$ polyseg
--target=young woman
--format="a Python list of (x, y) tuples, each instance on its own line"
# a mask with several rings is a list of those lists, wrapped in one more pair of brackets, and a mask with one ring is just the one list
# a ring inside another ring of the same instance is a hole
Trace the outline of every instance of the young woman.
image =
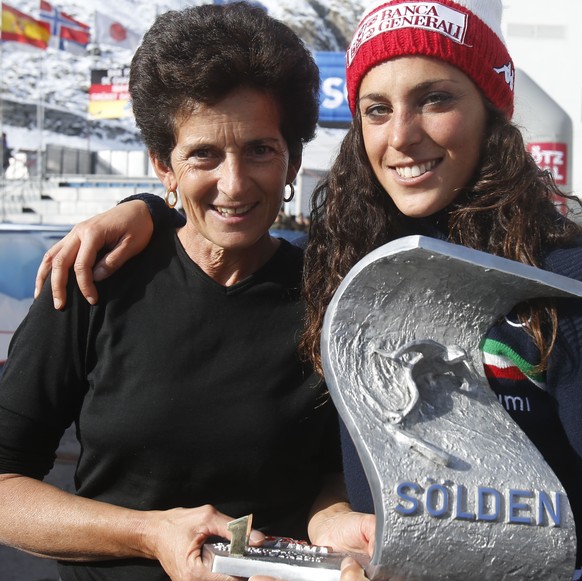
[[(359, 259), (386, 242), (402, 236), (416, 234), (435, 237), (582, 280), (582, 233), (580, 227), (557, 212), (551, 198), (561, 196), (550, 175), (540, 170), (525, 149), (520, 131), (512, 124), (514, 67), (500, 32), (501, 2), (439, 0), (431, 3), (379, 2), (363, 15), (347, 53), (346, 82), (354, 120), (329, 175), (314, 192), (311, 230), (304, 270), (304, 290), (308, 320), (301, 344), (320, 371), (320, 333), (325, 311), (342, 278)], [(508, 411), (538, 447), (567, 490), (576, 518), (578, 538), (582, 539), (582, 369), (582, 303), (578, 300), (543, 300), (520, 306), (492, 329), (483, 347), (485, 369), (491, 386), (504, 402), (527, 396), (528, 409), (509, 407)], [(353, 443), (343, 434), (344, 471), (351, 505), (355, 511), (374, 512), (371, 498)], [(579, 568), (582, 563), (582, 544), (579, 540)]]

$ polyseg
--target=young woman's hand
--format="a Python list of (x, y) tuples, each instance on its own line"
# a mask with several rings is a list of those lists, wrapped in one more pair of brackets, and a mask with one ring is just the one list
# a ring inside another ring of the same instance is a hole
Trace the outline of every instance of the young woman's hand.
[[(342, 561), (341, 570), (340, 581), (366, 581), (367, 579), (364, 571), (357, 561), (351, 557), (347, 557)], [(251, 576), (248, 581), (284, 581), (286, 580), (265, 576)]]
[[(143, 250), (150, 240), (153, 232), (153, 223), (149, 210), (143, 201), (135, 200), (126, 202), (76, 225), (65, 237), (50, 248), (45, 254), (37, 272), (35, 287), (35, 299), (50, 273), (54, 305), (56, 309), (63, 309), (66, 303), (66, 287), (70, 268), (74, 268), (80, 290), (89, 303), (95, 304), (99, 298), (94, 282), (105, 279), (118, 269), (129, 259)], [(97, 263), (97, 257), (101, 251), (105, 252)]]
[(365, 581), (367, 578), (363, 569), (357, 561), (351, 557), (346, 557), (342, 562), (341, 566), (341, 570), (340, 581)]
[(343, 474), (337, 473), (329, 476), (326, 480), (312, 507), (308, 523), (308, 533), (310, 542), (315, 545), (332, 547), (336, 552), (358, 553), (372, 556), (375, 536), (375, 515), (367, 514), (353, 511), (347, 499)]
[(329, 546), (340, 552), (360, 553), (371, 556), (373, 552), (375, 536), (375, 515), (354, 512), (350, 509), (342, 510), (335, 506), (321, 514), (317, 525), (311, 524), (309, 531), (311, 541), (317, 545)]

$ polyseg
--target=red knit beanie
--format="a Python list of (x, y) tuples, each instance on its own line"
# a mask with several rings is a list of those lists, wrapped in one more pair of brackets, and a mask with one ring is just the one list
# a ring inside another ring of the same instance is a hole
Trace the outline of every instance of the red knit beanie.
[(469, 76), (490, 102), (511, 119), (514, 106), (514, 66), (503, 39), (501, 28), (502, 0), (440, 0), (421, 2), (402, 0), (385, 0), (374, 4), (364, 13), (346, 53), (346, 78), (349, 106), (354, 114), (361, 81), (371, 68), (391, 59), (402, 56), (422, 55), (439, 59), (457, 67)]

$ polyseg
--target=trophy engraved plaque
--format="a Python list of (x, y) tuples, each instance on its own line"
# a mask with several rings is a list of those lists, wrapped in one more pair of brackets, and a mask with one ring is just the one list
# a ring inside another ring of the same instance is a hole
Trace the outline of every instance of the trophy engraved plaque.
[[(265, 575), (288, 581), (340, 581), (341, 562), (346, 555), (345, 553), (334, 552), (330, 547), (311, 545), (306, 542), (283, 537), (267, 537), (260, 547), (249, 546), (249, 535), (252, 525), (252, 514), (229, 522), (227, 526), (231, 534), (231, 542), (206, 543), (203, 547), (203, 558), (212, 572), (241, 577), (249, 577), (253, 575)], [(370, 559), (365, 555), (352, 555), (364, 567), (368, 565)]]
[(444, 580), (450, 581), (569, 580), (574, 569), (576, 542), (573, 517), (565, 490), (544, 459), (496, 399), (485, 378), (478, 346), (489, 328), (519, 302), (536, 297), (582, 297), (582, 283), (552, 273), (436, 239), (414, 236), (393, 241), (366, 256), (347, 274), (327, 309), (322, 336), (322, 354), (326, 381), (334, 402), (356, 446), (371, 488), (377, 522), (374, 554), (366, 570), (369, 579), (397, 581)]
[[(211, 572), (247, 578), (253, 575), (266, 575), (287, 581), (340, 581), (340, 564), (346, 554), (334, 552), (328, 547), (310, 545), (305, 542), (286, 538), (268, 538), (261, 547), (247, 547), (243, 555), (233, 556), (230, 550), (231, 542), (208, 543), (204, 545), (204, 556), (210, 563)], [(369, 560), (366, 556), (356, 556), (362, 565), (366, 566)]]

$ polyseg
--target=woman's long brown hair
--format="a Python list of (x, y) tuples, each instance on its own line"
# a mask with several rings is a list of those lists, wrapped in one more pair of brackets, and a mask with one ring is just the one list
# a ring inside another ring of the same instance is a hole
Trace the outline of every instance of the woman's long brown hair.
[[(448, 241), (534, 266), (541, 266), (544, 255), (550, 249), (571, 244), (582, 232), (579, 226), (559, 213), (554, 203), (554, 198), (567, 198), (578, 201), (576, 197), (563, 194), (556, 185), (550, 173), (540, 170), (527, 151), (520, 130), (489, 105), (489, 120), (478, 169), (472, 182), (462, 190), (449, 210)], [(372, 172), (363, 144), (358, 111), (343, 143), (329, 174), (316, 188), (312, 200), (310, 237), (305, 256), (304, 297), (306, 304), (306, 326), (299, 345), (303, 355), (310, 359), (318, 372), (322, 374), (320, 347), (321, 330), (326, 309), (335, 291), (346, 274), (360, 259), (379, 246), (404, 235), (414, 234)], [(540, 351), (539, 371), (545, 369), (557, 332), (556, 308), (549, 299), (528, 302), (520, 307), (519, 315)]]

